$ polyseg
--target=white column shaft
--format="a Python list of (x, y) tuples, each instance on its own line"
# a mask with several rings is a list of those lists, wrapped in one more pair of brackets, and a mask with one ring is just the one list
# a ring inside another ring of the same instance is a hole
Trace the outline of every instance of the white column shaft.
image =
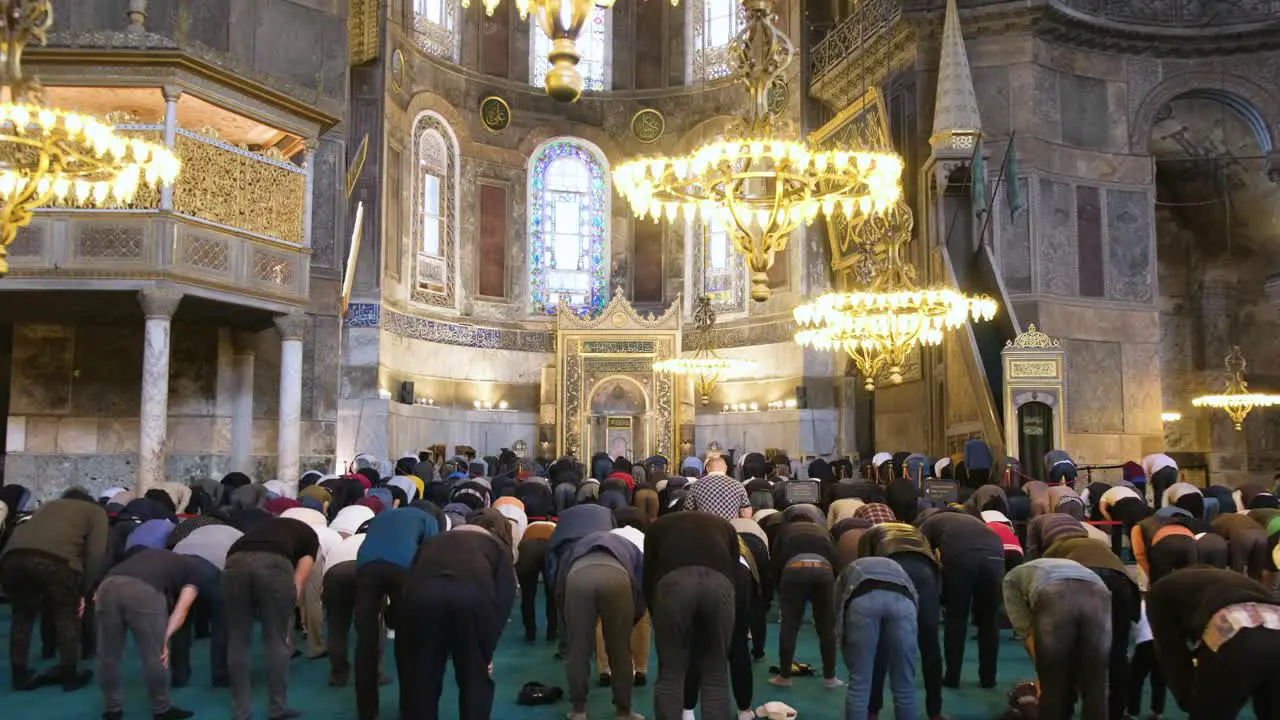
[(286, 338), (282, 340), (281, 357), (277, 479), (296, 487), (300, 476), (300, 434), (302, 390), (303, 341), (299, 338)]
[(170, 317), (146, 317), (145, 326), (140, 421), (138, 485), (136, 491), (139, 496), (165, 481), (165, 449), (167, 430), (170, 340), (171, 322)]

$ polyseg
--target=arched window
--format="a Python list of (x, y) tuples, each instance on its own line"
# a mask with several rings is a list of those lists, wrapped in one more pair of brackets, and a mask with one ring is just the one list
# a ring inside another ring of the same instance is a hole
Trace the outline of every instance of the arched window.
[(541, 145), (532, 156), (529, 168), (528, 201), (529, 227), (528, 238), (530, 293), (534, 313), (553, 314), (563, 295), (578, 312), (590, 312), (602, 309), (607, 300), (608, 245), (610, 192), (607, 163), (598, 149), (578, 139), (559, 138)]
[[(576, 67), (583, 77), (585, 91), (607, 91), (611, 85), (610, 40), (612, 36), (612, 8), (593, 7), (590, 17), (581, 31), (575, 45), (581, 57)], [(531, 49), (530, 84), (540, 87), (545, 84), (545, 77), (550, 65), (547, 56), (551, 48), (551, 41), (531, 17), (530, 25), (532, 36)]]
[(691, 36), (688, 75), (691, 82), (714, 80), (728, 76), (729, 72), (727, 48), (730, 42), (744, 25), (743, 9), (740, 0), (692, 0), (689, 4), (689, 12)]
[(417, 45), (426, 52), (453, 62), (457, 61), (458, 44), (456, 40), (457, 17), (458, 7), (452, 0), (413, 0), (414, 15), (413, 19), (414, 35)]
[(442, 118), (434, 113), (427, 112), (420, 115), (414, 125), (414, 147), (415, 171), (412, 226), (416, 242), (415, 281), (410, 295), (414, 301), (430, 305), (455, 307), (455, 241), (457, 220), (458, 156), (456, 140), (451, 130)]
[(713, 308), (720, 313), (732, 314), (746, 312), (746, 266), (743, 256), (734, 247), (729, 229), (720, 223), (699, 220), (688, 223), (686, 230), (690, 238), (691, 277), (693, 281), (691, 297), (696, 298), (705, 295), (710, 298)]

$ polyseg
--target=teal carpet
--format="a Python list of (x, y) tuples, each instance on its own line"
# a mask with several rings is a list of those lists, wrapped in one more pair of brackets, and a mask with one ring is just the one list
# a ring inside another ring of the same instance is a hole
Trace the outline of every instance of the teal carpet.
[[(550, 643), (525, 644), (516, 609), (493, 664), (497, 690), (493, 717), (500, 720), (559, 719), (568, 711), (568, 702), (534, 708), (522, 707), (514, 702), (520, 685), (531, 680), (566, 687), (563, 665), (553, 658), (554, 646)], [(101, 715), (101, 699), (95, 685), (70, 694), (53, 687), (25, 693), (12, 693), (9, 683), (8, 653), (9, 607), (0, 605), (0, 647), (2, 718), (60, 720), (93, 720)], [(944, 689), (944, 712), (955, 720), (994, 720), (1004, 710), (1007, 691), (1016, 681), (1034, 677), (1026, 652), (1005, 633), (1000, 652), (999, 689), (985, 691), (977, 687), (976, 645), (970, 641), (960, 690)], [(796, 678), (792, 688), (777, 688), (767, 683), (769, 665), (775, 664), (777, 623), (769, 628), (768, 658), (755, 665), (755, 706), (776, 699), (798, 709), (801, 720), (835, 720), (843, 717), (843, 690), (824, 690), (816, 678)], [(329, 688), (326, 683), (328, 661), (299, 658), (292, 661), (288, 704), (304, 712), (305, 719), (347, 720), (355, 717), (354, 688)], [(197, 712), (200, 718), (227, 718), (230, 710), (229, 692), (208, 687), (208, 641), (198, 641), (192, 659), (194, 667), (192, 685), (173, 692), (174, 704)], [(146, 693), (136, 659), (126, 658), (126, 718), (137, 720), (148, 718)], [(256, 718), (265, 718), (265, 669), (260, 652), (255, 652), (252, 666)], [(651, 652), (648, 686), (636, 690), (635, 710), (652, 719), (652, 679), (656, 677), (657, 656)], [(588, 715), (592, 718), (612, 718), (609, 690), (592, 686)], [(797, 660), (819, 665), (816, 637), (810, 625), (802, 629)], [(397, 691), (394, 683), (382, 689), (382, 718), (396, 718)], [(457, 698), (447, 677), (442, 707), (444, 718), (454, 715)], [(383, 665), (394, 678), (394, 666), (389, 649)], [(1183, 718), (1170, 697), (1170, 720)], [(842, 665), (837, 669), (842, 678), (846, 672)], [(53, 661), (38, 664), (41, 670)], [(923, 714), (923, 690), (919, 708)], [(893, 716), (887, 709), (881, 717)]]

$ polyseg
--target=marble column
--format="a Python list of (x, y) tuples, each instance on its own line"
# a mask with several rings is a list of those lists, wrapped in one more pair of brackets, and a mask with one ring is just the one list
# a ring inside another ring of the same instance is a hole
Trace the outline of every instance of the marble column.
[(306, 139), (304, 166), (306, 170), (304, 195), (303, 242), (305, 247), (312, 247), (312, 235), (314, 207), (315, 157), (316, 139)]
[[(177, 103), (183, 92), (183, 88), (175, 85), (166, 85), (161, 88), (165, 103), (163, 138), (164, 145), (168, 148), (173, 149), (176, 143), (177, 117)], [(160, 210), (173, 210), (173, 187), (171, 183), (161, 187)]]
[(303, 338), (310, 319), (305, 313), (295, 312), (275, 318), (275, 324), (281, 335), (280, 388), (278, 440), (278, 461), (276, 477), (294, 489), (296, 495), (296, 487), (300, 477), (300, 449), (303, 354)]
[(140, 496), (148, 489), (165, 481), (165, 452), (168, 410), (170, 341), (171, 321), (183, 295), (180, 289), (170, 286), (158, 286), (138, 293), (145, 318), (145, 325), (140, 416), (138, 478), (136, 492)]
[(256, 333), (238, 332), (233, 335), (232, 376), (232, 400), (231, 444), (228, 470), (242, 472), (254, 476), (252, 456), (253, 435), (252, 428)]

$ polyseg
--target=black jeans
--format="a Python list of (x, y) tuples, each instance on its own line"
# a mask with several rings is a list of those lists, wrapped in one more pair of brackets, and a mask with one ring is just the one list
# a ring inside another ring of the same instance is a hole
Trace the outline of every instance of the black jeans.
[(1102, 568), (1092, 568), (1111, 592), (1111, 650), (1109, 660), (1108, 699), (1108, 717), (1112, 720), (1123, 720), (1126, 707), (1129, 669), (1128, 652), (1132, 624), (1140, 618), (1138, 588), (1126, 573), (1112, 569)]
[(82, 622), (78, 612), (83, 593), (81, 574), (72, 569), (64, 560), (39, 551), (29, 550), (14, 550), (6, 555), (0, 565), (0, 582), (12, 606), (12, 622), (10, 634), (10, 668), (15, 671), (28, 669), (31, 638), (37, 618), (43, 613), (52, 619), (56, 635), (59, 666), (63, 672), (73, 673), (80, 657), (80, 637)]
[(1105, 718), (1107, 711), (1106, 685), (1111, 636), (1111, 598), (1104, 587), (1090, 581), (1071, 579), (1052, 582), (1042, 586), (1036, 596), (1032, 621), (1036, 672), (1040, 685), (1039, 720), (1068, 720), (1073, 717), (1073, 707), (1078, 691), (1081, 702), (1081, 718)]
[(231, 682), (234, 720), (248, 720), (251, 715), (250, 651), (252, 630), (255, 619), (261, 621), (263, 644), (265, 649), (270, 718), (285, 714), (294, 612), (297, 600), (293, 565), (283, 555), (259, 552), (241, 552), (229, 556), (222, 576), (228, 631), (228, 670)]
[(1263, 628), (1246, 628), (1222, 645), (1216, 653), (1203, 646), (1196, 653), (1196, 665), (1189, 720), (1213, 720), (1236, 717), (1247, 703), (1252, 702), (1255, 717), (1261, 719), (1280, 718), (1280, 685), (1274, 677), (1275, 669), (1280, 666), (1280, 631)]
[(944, 627), (945, 667), (943, 685), (958, 687), (964, 655), (970, 612), (978, 629), (979, 679), (982, 687), (993, 687), (996, 682), (999, 640), (998, 618), (1003, 592), (1004, 558), (1001, 552), (972, 551), (945, 556), (942, 566), (942, 595), (946, 609)]
[(812, 603), (814, 626), (819, 639), (823, 679), (835, 678), (836, 653), (834, 629), (834, 575), (829, 564), (806, 561), (792, 561), (783, 568), (779, 582), (779, 598), (781, 614), (781, 625), (779, 633), (779, 669), (782, 677), (790, 678), (799, 629), (803, 620), (806, 603)]
[(463, 581), (445, 578), (434, 578), (416, 585), (411, 581), (402, 594), (395, 648), (400, 694), (400, 717), (404, 720), (437, 720), (441, 715), (439, 705), (447, 662), (452, 658), (458, 690), (458, 717), (462, 720), (488, 720), (491, 716), (495, 684), (487, 672), (499, 639), (494, 616), (495, 600), (483, 591)]
[(210, 635), (211, 683), (216, 686), (229, 684), (227, 660), (227, 629), (221, 573), (215, 565), (197, 556), (190, 557), (200, 569), (197, 578), (198, 595), (192, 609), (183, 625), (170, 641), (170, 665), (173, 687), (183, 687), (189, 683), (191, 673), (190, 652), (196, 632), (197, 615), (207, 618), (211, 630)]
[(326, 570), (323, 577), (322, 602), (326, 618), (326, 630), (330, 667), (329, 683), (335, 686), (345, 686), (349, 680), (350, 666), (349, 637), (355, 612), (357, 567), (355, 561), (346, 561)]
[(1153, 713), (1163, 714), (1166, 706), (1167, 692), (1163, 677), (1156, 659), (1154, 641), (1149, 641), (1135, 645), (1133, 661), (1130, 668), (1127, 705), (1129, 714), (1136, 717), (1141, 713), (1142, 689), (1149, 673), (1151, 680), (1150, 708)]
[[(926, 715), (932, 718), (942, 714), (942, 660), (939, 636), (940, 604), (938, 569), (936, 565), (921, 553), (905, 552), (891, 556), (906, 572), (911, 579), (917, 593), (917, 640), (924, 686)], [(884, 682), (887, 670), (887, 659), (883, 645), (877, 655), (872, 681), (871, 698), (869, 709), (875, 714), (883, 707)]]
[(655, 603), (650, 609), (659, 664), (657, 680), (654, 685), (654, 706), (657, 720), (679, 720), (682, 715), (687, 674), (694, 668), (698, 668), (703, 716), (710, 718), (729, 718), (732, 713), (727, 672), (727, 662), (734, 623), (735, 592), (733, 580), (707, 567), (687, 566), (669, 572), (658, 581), (655, 593)]
[(546, 575), (546, 559), (549, 543), (547, 539), (531, 539), (520, 542), (519, 555), (515, 568), (521, 594), (521, 612), (526, 641), (531, 642), (536, 639), (537, 630), (536, 613), (536, 599), (540, 578), (544, 588), (545, 602), (546, 640), (554, 640), (557, 635), (557, 616), (555, 603), (552, 597), (554, 581)]
[(356, 574), (354, 621), (357, 635), (355, 659), (355, 681), (358, 717), (362, 720), (371, 720), (378, 717), (379, 708), (378, 683), (381, 660), (382, 638), (386, 636), (382, 620), (384, 607), (388, 609), (386, 626), (394, 628), (407, 569), (393, 563), (382, 561), (374, 561), (358, 566)]
[(1153, 491), (1153, 503), (1155, 511), (1161, 509), (1164, 499), (1163, 497), (1166, 490), (1178, 481), (1178, 469), (1171, 467), (1165, 467), (1152, 474), (1150, 481)]

